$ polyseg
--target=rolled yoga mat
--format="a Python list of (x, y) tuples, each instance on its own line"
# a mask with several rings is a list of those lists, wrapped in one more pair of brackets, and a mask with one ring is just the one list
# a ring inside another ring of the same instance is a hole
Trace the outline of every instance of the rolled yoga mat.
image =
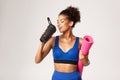
[[(82, 54), (85, 56), (87, 56), (91, 47), (93, 43), (93, 38), (91, 36), (85, 35), (83, 38), (81, 49)], [(81, 76), (83, 71), (83, 66), (84, 66), (81, 60), (79, 58), (78, 65), (78, 69), (80, 73)]]

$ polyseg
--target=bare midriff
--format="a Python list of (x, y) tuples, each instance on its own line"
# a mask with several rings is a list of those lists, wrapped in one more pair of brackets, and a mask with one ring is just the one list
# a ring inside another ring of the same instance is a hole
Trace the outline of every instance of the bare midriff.
[(54, 67), (56, 71), (63, 72), (72, 72), (77, 71), (77, 65), (73, 64), (69, 64), (59, 63), (54, 63)]

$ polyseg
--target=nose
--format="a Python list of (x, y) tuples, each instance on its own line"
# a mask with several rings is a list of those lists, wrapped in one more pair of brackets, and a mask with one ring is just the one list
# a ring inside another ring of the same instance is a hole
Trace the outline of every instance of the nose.
[(57, 25), (59, 28), (60, 24), (57, 20)]

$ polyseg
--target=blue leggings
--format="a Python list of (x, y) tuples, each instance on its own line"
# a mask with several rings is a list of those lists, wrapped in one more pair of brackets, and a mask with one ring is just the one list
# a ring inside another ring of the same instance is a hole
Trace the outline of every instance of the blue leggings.
[(82, 80), (79, 72), (77, 71), (72, 72), (68, 73), (62, 72), (54, 71), (52, 78), (52, 80)]

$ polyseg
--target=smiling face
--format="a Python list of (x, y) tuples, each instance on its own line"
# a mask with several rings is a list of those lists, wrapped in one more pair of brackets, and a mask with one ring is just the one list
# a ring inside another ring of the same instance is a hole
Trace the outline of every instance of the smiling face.
[(57, 24), (58, 28), (61, 33), (63, 33), (71, 29), (73, 24), (73, 21), (70, 21), (67, 17), (66, 15), (59, 15), (58, 17)]

